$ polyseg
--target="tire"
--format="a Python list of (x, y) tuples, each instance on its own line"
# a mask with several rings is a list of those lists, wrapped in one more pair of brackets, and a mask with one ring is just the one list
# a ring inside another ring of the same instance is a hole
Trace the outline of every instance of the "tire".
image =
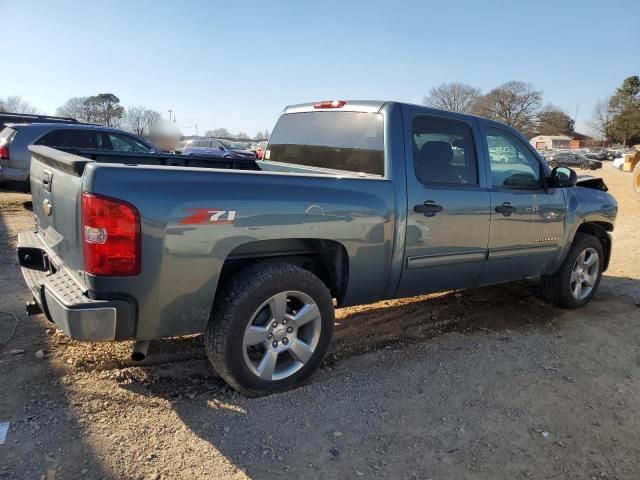
[(334, 310), (331, 295), (322, 281), (310, 272), (291, 264), (270, 262), (263, 262), (244, 269), (231, 279), (217, 296), (205, 336), (205, 347), (207, 355), (214, 369), (232, 388), (247, 396), (253, 397), (283, 391), (300, 386), (321, 363), (330, 345), (334, 321)]
[(635, 197), (638, 202), (640, 202), (640, 161), (639, 161), (633, 170), (632, 177), (632, 186)]
[(556, 168), (558, 166), (558, 162), (554, 160), (549, 163), (549, 167), (554, 168)]
[[(549, 303), (568, 309), (574, 309), (586, 305), (591, 299), (597, 290), (601, 279), (605, 259), (602, 244), (595, 236), (578, 232), (567, 256), (560, 268), (553, 274), (543, 276), (541, 280), (542, 291), (543, 295)], [(597, 254), (595, 267), (576, 272), (576, 266), (580, 266), (579, 261), (582, 257), (588, 261), (591, 256), (581, 257), (584, 251)], [(581, 285), (579, 297), (575, 295), (576, 290), (575, 285), (578, 281)], [(586, 285), (587, 280), (591, 280), (588, 292)], [(580, 280), (580, 275), (584, 276), (585, 280)]]
[(587, 170), (589, 168), (588, 164), (583, 162), (579, 165), (580, 169), (585, 170)]

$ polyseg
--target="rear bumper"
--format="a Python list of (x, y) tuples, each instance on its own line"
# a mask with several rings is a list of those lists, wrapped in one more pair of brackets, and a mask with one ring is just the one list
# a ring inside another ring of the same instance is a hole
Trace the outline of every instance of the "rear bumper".
[(83, 341), (104, 341), (123, 340), (134, 336), (136, 310), (134, 304), (126, 300), (97, 300), (89, 298), (85, 289), (63, 268), (58, 268), (53, 263), (38, 235), (32, 232), (21, 232), (18, 237), (18, 255), (23, 277), (36, 302), (49, 320), (53, 322), (67, 335), (73, 339)]

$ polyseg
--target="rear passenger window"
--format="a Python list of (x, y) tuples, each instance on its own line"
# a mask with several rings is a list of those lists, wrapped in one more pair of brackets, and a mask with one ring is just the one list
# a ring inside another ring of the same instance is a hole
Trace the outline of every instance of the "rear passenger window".
[(459, 121), (426, 116), (416, 116), (413, 121), (412, 131), (413, 139), (414, 167), (415, 175), (422, 184), (462, 184), (477, 185), (478, 181), (476, 153), (471, 128), (463, 122)]
[(56, 130), (48, 133), (36, 142), (37, 145), (43, 145), (52, 147), (69, 148), (83, 148), (90, 149), (97, 148), (96, 141), (96, 137), (94, 132), (86, 130), (73, 130)]

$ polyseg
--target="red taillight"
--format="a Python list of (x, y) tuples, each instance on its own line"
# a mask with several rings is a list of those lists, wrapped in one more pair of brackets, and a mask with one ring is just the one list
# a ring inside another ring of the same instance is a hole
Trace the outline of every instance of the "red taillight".
[(9, 159), (9, 147), (6, 145), (0, 145), (0, 159)]
[(82, 196), (81, 213), (84, 268), (87, 273), (104, 276), (128, 276), (140, 274), (140, 224), (138, 212), (131, 204), (117, 199), (84, 192)]
[(339, 108), (343, 107), (346, 103), (346, 101), (344, 100), (335, 100), (333, 101), (324, 101), (318, 102), (314, 104), (314, 108), (319, 109)]

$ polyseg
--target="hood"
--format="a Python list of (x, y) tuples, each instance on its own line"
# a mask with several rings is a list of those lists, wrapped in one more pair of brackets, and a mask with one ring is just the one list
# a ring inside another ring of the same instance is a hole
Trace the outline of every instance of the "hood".
[(255, 157), (255, 152), (250, 150), (238, 149), (232, 149), (233, 152), (241, 156), (251, 157)]
[(606, 192), (608, 191), (608, 188), (602, 179), (603, 178), (594, 177), (586, 175), (581, 175), (583, 176), (578, 176), (576, 186), (600, 190)]

